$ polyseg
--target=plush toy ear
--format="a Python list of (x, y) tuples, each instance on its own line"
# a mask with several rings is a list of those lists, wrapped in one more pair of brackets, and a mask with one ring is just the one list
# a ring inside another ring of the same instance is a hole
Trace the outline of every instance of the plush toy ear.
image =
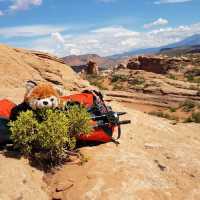
[(37, 87), (37, 83), (31, 80), (28, 80), (26, 83), (26, 88), (27, 92), (30, 92), (36, 85)]
[(64, 95), (64, 88), (58, 86), (54, 86), (54, 88), (58, 93), (61, 97), (62, 96)]

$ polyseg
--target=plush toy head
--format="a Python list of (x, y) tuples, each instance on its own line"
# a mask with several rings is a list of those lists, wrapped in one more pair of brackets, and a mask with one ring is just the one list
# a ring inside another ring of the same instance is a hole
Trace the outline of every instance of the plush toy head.
[(40, 83), (38, 84), (32, 81), (28, 81), (26, 84), (26, 88), (27, 90), (24, 98), (24, 102), (26, 102), (33, 110), (45, 108), (56, 108), (59, 106), (60, 102), (60, 97), (58, 91), (51, 86), (50, 84), (44, 83)]

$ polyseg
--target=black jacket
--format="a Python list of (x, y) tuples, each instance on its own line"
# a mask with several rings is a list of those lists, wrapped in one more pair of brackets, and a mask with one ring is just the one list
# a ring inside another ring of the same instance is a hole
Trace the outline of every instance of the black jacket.
[(15, 107), (11, 110), (10, 120), (14, 121), (15, 120), (16, 120), (20, 113), (24, 111), (24, 112), (28, 110), (32, 110), (32, 108), (26, 103), (24, 102), (20, 104)]

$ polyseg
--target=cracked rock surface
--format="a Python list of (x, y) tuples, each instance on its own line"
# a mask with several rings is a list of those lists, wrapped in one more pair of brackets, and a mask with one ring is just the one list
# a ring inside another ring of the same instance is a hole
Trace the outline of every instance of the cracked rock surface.
[[(120, 103), (112, 102), (114, 110), (124, 111), (128, 111), (127, 118), (132, 120), (132, 125), (127, 125), (122, 127), (122, 137), (118, 146), (112, 143), (105, 144), (94, 147), (85, 147), (81, 150), (89, 161), (82, 166), (70, 165), (65, 165), (53, 175), (47, 175), (46, 180), (52, 197), (56, 197), (64, 200), (68, 199), (75, 200), (122, 200), (140, 200), (144, 199), (153, 200), (198, 200), (200, 195), (200, 138), (200, 125), (196, 124), (181, 124), (173, 125), (167, 120), (145, 114), (139, 111), (124, 107)], [(57, 185), (63, 185), (63, 190), (56, 191)]]

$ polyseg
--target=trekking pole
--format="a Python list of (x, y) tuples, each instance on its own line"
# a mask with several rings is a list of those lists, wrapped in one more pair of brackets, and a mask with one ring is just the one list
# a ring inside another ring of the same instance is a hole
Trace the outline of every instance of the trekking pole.
[(92, 120), (96, 120), (108, 117), (109, 116), (115, 116), (116, 117), (127, 114), (126, 112), (111, 112), (113, 111), (109, 112), (108, 113), (97, 116), (92, 116), (91, 118)]
[(128, 113), (126, 112), (116, 112), (118, 116), (124, 115)]
[(131, 120), (123, 120), (125, 121), (120, 121), (116, 123), (112, 124), (114, 123), (105, 123), (101, 122), (98, 124), (92, 127), (95, 128), (104, 127), (112, 125), (117, 126), (128, 124), (132, 123), (131, 122)]
[(122, 121), (120, 121), (116, 124), (118, 125), (122, 125), (129, 124), (131, 123), (131, 120), (126, 120)]

